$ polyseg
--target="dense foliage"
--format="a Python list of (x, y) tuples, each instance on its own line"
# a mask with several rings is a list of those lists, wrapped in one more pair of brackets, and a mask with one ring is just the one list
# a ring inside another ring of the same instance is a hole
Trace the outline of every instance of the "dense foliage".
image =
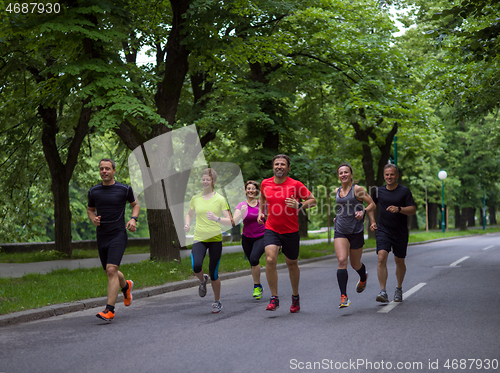
[[(293, 156), (292, 176), (306, 182), (321, 202), (308, 218), (311, 229), (326, 226), (328, 193), (337, 185), (336, 168), (342, 161), (352, 163), (358, 182), (368, 188), (383, 184), (382, 166), (396, 157), (402, 172), (402, 183), (411, 187), (418, 204), (420, 226), (425, 219), (426, 190), (428, 203), (441, 203), (441, 183), (436, 176), (440, 168), (448, 171), (446, 203), (456, 210), (456, 225), (466, 229), (463, 217), (482, 204), (483, 192), (491, 209), (490, 221), (494, 222), (500, 174), (498, 122), (498, 4), (489, 0), (426, 1), (324, 0), (319, 1), (199, 0), (128, 1), (64, 0), (59, 13), (3, 12), (0, 21), (0, 184), (7, 199), (0, 212), (2, 241), (9, 242), (57, 240), (60, 250), (71, 254), (70, 240), (93, 238), (93, 228), (86, 217), (86, 191), (98, 181), (97, 161), (104, 156), (115, 158), (120, 166), (117, 177), (128, 183), (127, 155), (148, 140), (182, 126), (196, 124), (206, 160), (234, 162), (242, 168), (244, 178), (260, 180), (271, 175), (270, 159), (278, 152)], [(152, 235), (155, 257), (173, 259), (180, 248), (168, 214), (148, 209), (141, 221), (139, 235)], [(394, 9), (407, 31), (397, 35)], [(139, 58), (147, 54), (153, 61), (143, 65)], [(180, 177), (175, 188), (185, 188)], [(393, 153), (396, 138), (398, 153)]]

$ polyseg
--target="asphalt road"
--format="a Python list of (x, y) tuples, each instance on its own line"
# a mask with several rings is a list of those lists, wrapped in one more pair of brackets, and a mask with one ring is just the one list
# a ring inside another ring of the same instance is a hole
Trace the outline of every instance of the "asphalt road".
[[(223, 313), (211, 314), (212, 293), (210, 287), (206, 298), (198, 297), (196, 287), (135, 301), (131, 307), (118, 306), (115, 320), (108, 324), (96, 318), (97, 308), (33, 322), (0, 328), (0, 372), (8, 373), (27, 372), (204, 372), (291, 372), (295, 371), (368, 372), (500, 372), (500, 292), (498, 285), (500, 278), (500, 234), (471, 237), (411, 246), (407, 260), (408, 270), (404, 285), (404, 303), (382, 305), (374, 300), (379, 290), (376, 274), (376, 253), (364, 253), (363, 259), (369, 274), (367, 289), (360, 295), (354, 291), (358, 275), (350, 268), (348, 290), (352, 304), (349, 308), (338, 310), (340, 297), (336, 277), (336, 260), (319, 261), (301, 266), (301, 313), (289, 313), (291, 290), (286, 269), (279, 271), (280, 308), (275, 312), (265, 311), (269, 295), (264, 275), (265, 297), (258, 302), (251, 297), (252, 279), (246, 276), (222, 282)], [(388, 290), (391, 300), (395, 286), (394, 263), (390, 254)]]

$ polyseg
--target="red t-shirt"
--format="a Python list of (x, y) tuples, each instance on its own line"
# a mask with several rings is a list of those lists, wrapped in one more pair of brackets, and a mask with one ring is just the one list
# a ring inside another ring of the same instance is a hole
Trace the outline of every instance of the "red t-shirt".
[(265, 224), (265, 228), (276, 232), (280, 234), (293, 233), (299, 231), (298, 218), (298, 209), (286, 206), (285, 199), (293, 196), (297, 201), (307, 198), (311, 193), (301, 182), (289, 177), (281, 184), (276, 184), (273, 177), (262, 180), (261, 187), (261, 193), (266, 197), (268, 214)]

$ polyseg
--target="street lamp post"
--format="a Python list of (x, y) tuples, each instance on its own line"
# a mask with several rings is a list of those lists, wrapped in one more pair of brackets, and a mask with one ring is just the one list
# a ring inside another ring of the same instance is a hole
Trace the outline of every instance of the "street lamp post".
[(445, 219), (445, 210), (444, 191), (444, 181), (447, 177), (447, 172), (443, 170), (442, 170), (438, 172), (438, 177), (442, 182), (442, 217), (441, 221), (442, 225), (442, 231), (444, 234), (446, 226)]

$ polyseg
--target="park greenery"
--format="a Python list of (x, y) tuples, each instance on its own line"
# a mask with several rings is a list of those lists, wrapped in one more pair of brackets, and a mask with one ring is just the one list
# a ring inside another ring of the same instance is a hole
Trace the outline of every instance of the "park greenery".
[[(482, 223), (485, 198), (488, 224), (496, 225), (500, 177), (498, 56), (500, 4), (491, 0), (430, 1), (416, 0), (313, 0), (161, 0), (157, 2), (120, 0), (63, 0), (58, 13), (7, 10), (7, 2), (0, 0), (0, 185), (6, 199), (0, 210), (2, 242), (55, 241), (57, 251), (71, 257), (71, 240), (94, 239), (94, 228), (86, 216), (87, 190), (99, 182), (97, 163), (105, 156), (117, 160), (117, 180), (129, 183), (128, 158), (132, 151), (158, 136), (189, 125), (196, 126), (205, 157), (209, 162), (232, 162), (240, 166), (244, 179), (260, 180), (271, 175), (270, 160), (274, 154), (287, 153), (293, 158), (291, 176), (306, 183), (318, 199), (318, 206), (300, 220), (303, 231), (328, 226), (328, 206), (335, 205), (330, 192), (337, 186), (336, 167), (345, 161), (353, 165), (356, 181), (367, 188), (383, 185), (383, 165), (396, 161), (401, 170), (401, 183), (410, 187), (418, 204), (418, 215), (409, 221), (412, 229), (424, 228), (427, 202), (430, 229), (439, 228), (442, 183), (436, 176), (440, 169), (446, 170), (445, 193), (450, 225), (462, 229)], [(143, 203), (138, 231), (133, 236), (150, 238), (151, 255), (160, 260), (178, 260), (180, 245), (169, 210), (147, 209)], [(154, 197), (159, 185), (144, 190), (143, 201)], [(172, 179), (172, 187), (185, 191), (184, 178)]]

